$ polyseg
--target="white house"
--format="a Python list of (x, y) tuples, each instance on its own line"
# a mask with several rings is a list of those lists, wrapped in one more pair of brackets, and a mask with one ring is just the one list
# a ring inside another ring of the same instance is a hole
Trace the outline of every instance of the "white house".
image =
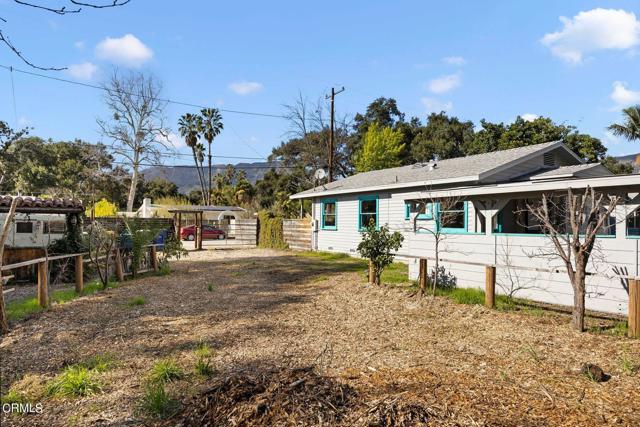
[(233, 219), (240, 219), (244, 217), (246, 210), (237, 206), (219, 206), (215, 205), (205, 206), (173, 206), (157, 204), (154, 204), (150, 198), (144, 198), (141, 207), (135, 212), (120, 212), (117, 214), (124, 216), (147, 218), (152, 218), (163, 214), (168, 215), (168, 209), (177, 208), (189, 209), (190, 208), (201, 210), (203, 211), (203, 218), (206, 220), (213, 220), (217, 221)]
[(572, 305), (572, 289), (565, 271), (551, 272), (554, 268), (563, 269), (561, 259), (548, 255), (552, 246), (549, 238), (541, 234), (538, 225), (526, 209), (526, 200), (539, 199), (543, 193), (566, 193), (567, 188), (582, 189), (590, 187), (602, 192), (624, 196), (597, 241), (589, 271), (595, 274), (588, 277), (587, 309), (625, 314), (628, 306), (627, 280), (623, 277), (639, 275), (640, 207), (640, 175), (613, 175), (599, 163), (587, 164), (561, 142), (552, 142), (514, 149), (362, 173), (293, 195), (292, 199), (312, 199), (312, 214), (314, 222), (312, 245), (317, 250), (355, 254), (363, 225), (374, 219), (378, 225), (385, 224), (404, 235), (405, 239), (399, 254), (408, 256), (410, 278), (417, 279), (419, 262), (414, 257), (434, 257), (434, 236), (426, 230), (441, 226), (435, 219), (443, 214), (439, 200), (457, 201), (445, 211), (450, 222), (441, 229), (443, 239), (440, 248), (440, 257), (448, 261), (441, 263), (455, 279), (458, 287), (484, 288), (486, 274), (483, 265), (497, 265), (497, 293), (504, 293), (512, 287), (522, 288), (515, 296), (568, 306)]

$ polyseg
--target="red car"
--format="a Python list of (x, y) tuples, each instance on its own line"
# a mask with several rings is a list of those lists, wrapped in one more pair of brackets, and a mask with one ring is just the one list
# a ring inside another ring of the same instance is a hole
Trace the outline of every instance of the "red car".
[[(218, 228), (208, 225), (202, 225), (203, 235), (203, 240), (210, 239), (225, 239), (225, 232)], [(195, 224), (190, 226), (182, 227), (180, 233), (180, 238), (183, 240), (187, 240), (191, 241), (195, 240), (196, 230)]]

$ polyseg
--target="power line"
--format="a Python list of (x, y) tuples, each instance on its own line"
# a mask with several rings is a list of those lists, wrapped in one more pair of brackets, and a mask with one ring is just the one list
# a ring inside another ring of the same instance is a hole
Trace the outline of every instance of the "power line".
[[(75, 85), (99, 90), (104, 91), (108, 91), (110, 90), (101, 86), (62, 78), (56, 77), (19, 69), (1, 64), (0, 67), (12, 71), (28, 75)], [(245, 111), (240, 110), (217, 108), (220, 111), (227, 113), (249, 115), (254, 116), (287, 119), (287, 116), (282, 115)], [(202, 109), (205, 108), (212, 108), (211, 106), (207, 106), (181, 101), (173, 100), (166, 98), (155, 98), (156, 100), (172, 104)], [(117, 91), (130, 96), (139, 97), (137, 94), (123, 91)]]
[[(280, 169), (296, 169), (296, 166), (288, 166), (276, 164), (271, 164), (263, 166), (249, 166), (235, 167), (239, 170), (252, 169), (269, 169), (273, 168)], [(148, 167), (153, 167), (176, 168), (195, 168), (195, 165), (170, 165), (158, 163), (139, 163), (139, 166)], [(110, 163), (121, 165), (131, 166), (130, 162), (114, 161)]]
[[(251, 157), (239, 156), (217, 155), (212, 155), (213, 158), (229, 159), (250, 160), (267, 160), (267, 157)], [(175, 152), (167, 151), (168, 152), (159, 151), (158, 154), (162, 155), (182, 157), (187, 157), (192, 158), (193, 156), (192, 154)], [(114, 154), (117, 155), (122, 151), (133, 152), (133, 150), (118, 148)]]

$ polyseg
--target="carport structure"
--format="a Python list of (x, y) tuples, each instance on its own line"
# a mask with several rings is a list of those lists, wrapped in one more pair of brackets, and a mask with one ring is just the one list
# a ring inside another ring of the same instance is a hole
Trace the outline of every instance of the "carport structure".
[(173, 214), (173, 218), (175, 230), (175, 234), (179, 240), (180, 238), (180, 234), (182, 215), (188, 216), (189, 215), (194, 215), (195, 219), (195, 250), (202, 250), (202, 232), (203, 216), (204, 210), (201, 208), (196, 208), (190, 207), (188, 208), (178, 208), (170, 209), (167, 211)]

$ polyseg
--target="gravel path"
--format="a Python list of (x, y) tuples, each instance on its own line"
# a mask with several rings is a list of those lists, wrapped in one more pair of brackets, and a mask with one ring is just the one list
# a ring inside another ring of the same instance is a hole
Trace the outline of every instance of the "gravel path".
[[(2, 393), (17, 381), (39, 386), (66, 366), (99, 354), (111, 354), (117, 361), (117, 367), (101, 375), (105, 386), (101, 394), (73, 400), (45, 399), (42, 415), (3, 416), (2, 425), (44, 426), (91, 425), (153, 425), (136, 410), (142, 383), (151, 365), (162, 358), (174, 357), (186, 372), (193, 372), (195, 347), (202, 341), (212, 346), (217, 375), (240, 370), (266, 370), (276, 367), (315, 366), (320, 373), (348, 383), (372, 400), (394, 396), (417, 400), (445, 412), (460, 425), (640, 425), (640, 375), (625, 372), (624, 360), (640, 363), (640, 340), (572, 332), (565, 317), (496, 312), (479, 306), (457, 305), (443, 298), (410, 298), (404, 290), (366, 286), (358, 272), (338, 272), (330, 264), (282, 251), (256, 250), (202, 251), (174, 264), (174, 274), (133, 280), (116, 289), (67, 303), (13, 326), (0, 345)], [(206, 387), (207, 381), (191, 375), (169, 387), (172, 394), (187, 397)], [(600, 365), (612, 378), (604, 383), (594, 383), (578, 373), (583, 361)], [(136, 296), (145, 298), (146, 304), (131, 307), (126, 302)]]

